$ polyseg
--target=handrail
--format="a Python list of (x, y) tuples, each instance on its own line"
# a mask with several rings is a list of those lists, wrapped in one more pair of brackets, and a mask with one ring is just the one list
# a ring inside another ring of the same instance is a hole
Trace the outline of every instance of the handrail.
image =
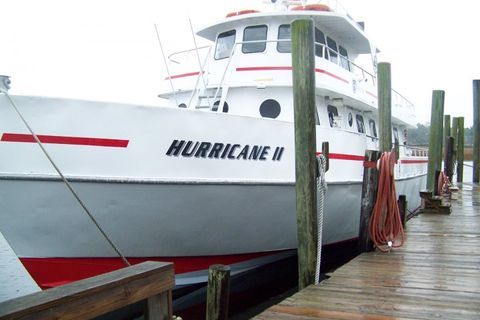
[(180, 62), (177, 61), (172, 58), (174, 56), (184, 53), (188, 53), (193, 51), (200, 50), (207, 48), (211, 48), (213, 46), (211, 45), (206, 45), (196, 48), (188, 49), (175, 52), (167, 56), (168, 60), (175, 63), (179, 64)]
[(0, 304), (0, 320), (15, 319), (90, 319), (140, 301), (147, 300), (146, 307), (146, 319), (172, 319), (172, 290), (175, 285), (173, 263), (154, 262), (150, 261), (144, 263), (125, 268), (101, 275), (6, 301)]
[[(354, 70), (360, 70), (362, 79), (366, 80), (371, 79), (373, 86), (377, 80), (375, 75), (368, 71), (340, 53), (340, 52), (329, 47), (325, 44), (314, 41), (314, 45), (322, 47), (322, 59), (326, 60), (343, 68), (342, 61), (346, 61), (349, 65), (355, 68), (344, 69), (351, 73), (360, 76), (359, 74), (354, 72)], [(221, 79), (214, 96), (214, 100), (218, 98), (218, 94), (225, 81), (226, 74), (229, 68), (230, 64), (238, 45), (260, 43), (270, 43), (291, 42), (291, 39), (273, 39), (271, 40), (261, 40), (241, 41), (235, 42), (228, 57), (228, 61), (222, 75)], [(393, 88), (392, 91), (401, 101), (405, 102), (404, 105), (410, 108), (414, 107), (413, 103)], [(168, 56), (169, 60), (175, 63), (180, 63), (177, 61), (171, 58), (182, 53), (187, 53), (198, 49), (194, 48), (175, 52)], [(327, 51), (330, 56), (330, 51), (338, 56), (337, 60), (334, 62), (327, 58)], [(213, 48), (212, 44), (207, 46), (199, 47), (198, 50), (208, 48)], [(211, 51), (208, 52), (207, 57), (209, 56)]]

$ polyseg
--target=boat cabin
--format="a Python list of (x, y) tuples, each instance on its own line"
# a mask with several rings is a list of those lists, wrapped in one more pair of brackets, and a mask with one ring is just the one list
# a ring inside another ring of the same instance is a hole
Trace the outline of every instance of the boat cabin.
[[(312, 19), (315, 27), (314, 31), (315, 43), (317, 124), (340, 130), (345, 130), (366, 135), (374, 140), (378, 139), (376, 108), (377, 100), (375, 78), (375, 63), (377, 50), (372, 46), (361, 25), (343, 12), (334, 12), (325, 6), (319, 7), (304, 6), (298, 9), (293, 8), (287, 11), (264, 13), (253, 10), (246, 10), (228, 14), (223, 20), (200, 30), (197, 35), (213, 42), (211, 46), (196, 48), (176, 53), (169, 56), (172, 68), (166, 80), (170, 88), (160, 96), (169, 99), (171, 106), (244, 116), (262, 117), (283, 121), (293, 121), (293, 103), (291, 67), (291, 22), (297, 19)], [(402, 144), (404, 140), (399, 132), (403, 132), (410, 123), (406, 122), (403, 105), (410, 104), (413, 113), (413, 105), (400, 96), (395, 98), (392, 114), (397, 123), (396, 130), (398, 139)], [(357, 64), (357, 59), (369, 65), (362, 67)]]

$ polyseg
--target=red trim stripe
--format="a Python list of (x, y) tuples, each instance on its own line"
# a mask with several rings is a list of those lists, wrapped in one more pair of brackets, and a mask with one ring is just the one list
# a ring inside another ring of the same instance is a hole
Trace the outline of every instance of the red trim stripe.
[(316, 68), (315, 70), (316, 72), (325, 74), (334, 78), (341, 81), (346, 83), (349, 84), (349, 81), (341, 77), (327, 71), (322, 69)]
[[(79, 145), (93, 146), (112, 147), (116, 147), (125, 148), (128, 146), (129, 140), (124, 140), (103, 138), (81, 137), (58, 136), (46, 135), (36, 135), (42, 143), (49, 144), (56, 144)], [(35, 143), (36, 142), (33, 135), (27, 134), (5, 133), (2, 136), (0, 141), (7, 142)]]
[(366, 93), (376, 99), (378, 98), (376, 94), (372, 93), (373, 92), (366, 91)]
[(200, 74), (200, 72), (192, 72), (188, 73), (175, 75), (168, 77), (165, 78), (165, 80), (168, 80), (180, 78), (184, 77), (195, 76)]
[[(44, 289), (54, 287), (123, 268), (125, 266), (120, 258), (20, 258), (21, 262), (39, 285)], [(134, 258), (127, 258), (130, 263), (134, 265), (147, 261), (153, 261), (174, 262), (175, 274), (179, 274), (194, 271), (207, 270), (211, 264), (224, 264), (228, 265), (266, 256), (280, 252), (279, 250), (274, 252), (264, 252), (243, 254), (216, 256), (174, 257), (156, 257)]]
[[(264, 66), (260, 67), (242, 67), (236, 68), (236, 71), (270, 71), (288, 71), (292, 70), (292, 66)], [(323, 69), (316, 68), (314, 72), (325, 74), (348, 84), (350, 82), (349, 81), (341, 77), (327, 71)]]
[[(359, 161), (364, 161), (364, 156), (355, 155), (347, 154), (334, 153), (330, 153), (329, 155), (330, 159), (342, 160)], [(399, 160), (403, 164), (415, 164), (428, 163), (428, 160), (416, 159), (408, 160), (410, 159)], [(316, 152), (316, 156), (317, 155), (321, 154), (321, 152)]]
[[(329, 153), (329, 157), (330, 159), (343, 160), (362, 161), (364, 161), (364, 156), (353, 155), (345, 154), (333, 153)], [(322, 153), (320, 152), (316, 152), (316, 155), (320, 155)]]
[(267, 67), (242, 67), (236, 68), (236, 71), (240, 71), (238, 72), (245, 71), (275, 71), (280, 70), (289, 71), (293, 70), (291, 66), (269, 66)]

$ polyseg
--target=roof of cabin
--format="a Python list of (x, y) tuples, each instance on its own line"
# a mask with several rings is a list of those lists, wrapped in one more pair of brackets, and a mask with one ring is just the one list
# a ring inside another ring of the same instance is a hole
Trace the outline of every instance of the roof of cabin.
[(315, 25), (323, 31), (337, 40), (347, 45), (353, 49), (359, 54), (371, 52), (370, 43), (367, 36), (358, 24), (345, 15), (334, 12), (300, 11), (288, 11), (284, 12), (257, 13), (245, 14), (227, 18), (221, 21), (206, 27), (197, 32), (198, 35), (214, 42), (218, 34), (244, 25), (253, 25), (273, 23), (289, 23), (297, 19), (302, 19), (309, 18), (314, 20)]

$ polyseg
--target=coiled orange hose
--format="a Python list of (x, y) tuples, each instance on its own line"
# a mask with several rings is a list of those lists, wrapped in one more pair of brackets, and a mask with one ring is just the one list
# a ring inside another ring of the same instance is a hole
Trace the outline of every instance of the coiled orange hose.
[(397, 201), (394, 174), (394, 168), (396, 161), (395, 152), (384, 152), (380, 159), (378, 188), (376, 200), (370, 220), (369, 226), (370, 236), (375, 246), (381, 250), (386, 252), (403, 245), (404, 241), (404, 233)]

